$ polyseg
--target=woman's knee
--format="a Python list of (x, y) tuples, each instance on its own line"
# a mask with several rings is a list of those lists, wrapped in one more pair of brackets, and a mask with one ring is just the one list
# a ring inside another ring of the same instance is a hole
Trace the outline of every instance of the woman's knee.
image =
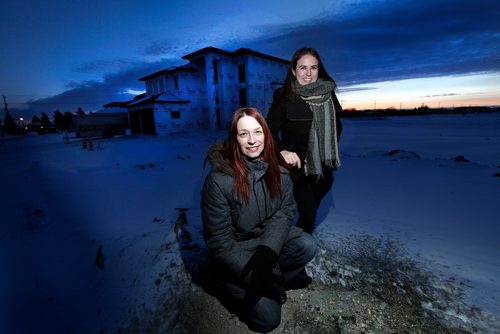
[(303, 244), (304, 258), (306, 258), (308, 262), (313, 259), (317, 251), (317, 243), (313, 236), (311, 235), (303, 232), (301, 236), (302, 242)]
[(300, 265), (304, 265), (308, 262), (315, 256), (317, 249), (317, 243), (315, 239), (309, 234), (303, 231), (299, 236), (288, 241), (284, 246), (281, 254), (284, 259), (289, 259), (295, 263), (299, 263)]

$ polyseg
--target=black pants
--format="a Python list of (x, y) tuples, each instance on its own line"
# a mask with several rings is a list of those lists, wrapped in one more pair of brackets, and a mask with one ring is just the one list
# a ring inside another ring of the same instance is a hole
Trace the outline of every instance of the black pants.
[(296, 200), (299, 217), (298, 216), (297, 226), (301, 228), (307, 233), (312, 234), (316, 220), (317, 213), (321, 201), (331, 188), (334, 180), (333, 168), (323, 167), (323, 171), (324, 177), (318, 179), (317, 176), (306, 176), (302, 167), (292, 178), (293, 182), (294, 199)]
[[(246, 290), (239, 281), (229, 276), (224, 276), (220, 281), (221, 287), (229, 299), (225, 304), (233, 304), (228, 306), (236, 312), (241, 320), (247, 324), (252, 331), (267, 333), (276, 328), (280, 323), (282, 305), (276, 301), (267, 297), (261, 297), (250, 301), (246, 299)], [(288, 240), (283, 247), (280, 253), (278, 261), (281, 270), (285, 281), (290, 281), (302, 271), (308, 262), (314, 258), (317, 248), (316, 240), (310, 235), (302, 232), (299, 237)], [(226, 274), (222, 273), (219, 275), (223, 276)]]

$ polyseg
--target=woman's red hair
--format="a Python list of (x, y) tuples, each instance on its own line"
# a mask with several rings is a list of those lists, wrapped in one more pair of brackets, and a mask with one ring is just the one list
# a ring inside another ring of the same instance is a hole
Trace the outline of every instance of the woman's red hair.
[(249, 199), (249, 195), (248, 172), (243, 159), (237, 139), (238, 130), (236, 125), (240, 119), (245, 116), (249, 116), (255, 118), (262, 128), (264, 136), (264, 148), (260, 158), (262, 160), (268, 164), (268, 168), (264, 178), (268, 190), (273, 198), (277, 196), (282, 192), (281, 178), (279, 165), (287, 167), (284, 160), (277, 150), (277, 147), (265, 119), (257, 108), (249, 107), (244, 107), (238, 109), (234, 112), (228, 134), (228, 137), (225, 143), (224, 156), (234, 171), (233, 190), (247, 203)]

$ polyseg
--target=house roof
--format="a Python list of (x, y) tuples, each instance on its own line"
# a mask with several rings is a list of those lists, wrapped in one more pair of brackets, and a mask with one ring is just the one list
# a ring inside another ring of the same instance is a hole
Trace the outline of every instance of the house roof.
[(188, 100), (184, 100), (175, 95), (169, 91), (168, 92), (164, 92), (159, 94), (155, 101), (155, 102), (166, 103), (190, 103), (190, 101)]
[(186, 55), (181, 58), (188, 60), (195, 58), (195, 57), (206, 53), (211, 52), (217, 53), (229, 56), (232, 56), (232, 53), (221, 49), (209, 46), (196, 51)]
[(285, 64), (289, 64), (291, 62), (290, 61), (280, 58), (265, 54), (246, 48), (241, 48), (231, 53), (234, 57), (238, 56), (247, 55), (247, 54), (271, 60)]
[(134, 98), (132, 100), (120, 102), (111, 102), (104, 105), (102, 106), (107, 109), (120, 108), (127, 108), (128, 105), (133, 102), (137, 101), (146, 97), (147, 95), (147, 93), (141, 93), (141, 94), (134, 96)]
[(126, 108), (126, 107), (130, 101), (127, 101), (123, 102), (111, 102), (104, 105), (102, 106), (107, 109), (118, 108)]
[(233, 52), (229, 52), (221, 49), (209, 46), (196, 51), (186, 55), (181, 58), (189, 60), (209, 52), (213, 52), (232, 57), (236, 57), (248, 54), (275, 61), (287, 64), (291, 63), (287, 60), (280, 58), (261, 53), (247, 48), (240, 48)]
[(176, 103), (183, 104), (190, 103), (190, 100), (184, 100), (176, 96), (170, 92), (163, 92), (161, 93), (152, 95), (148, 95), (143, 97), (139, 99), (135, 99), (129, 102), (127, 106), (137, 106), (152, 103)]
[[(186, 55), (181, 58), (188, 60), (194, 59), (194, 58), (205, 54), (209, 52), (219, 53), (220, 54), (231, 57), (237, 57), (247, 55), (251, 55), (285, 64), (291, 63), (287, 60), (262, 53), (246, 48), (240, 48), (233, 52), (229, 52), (221, 49), (209, 46), (196, 51)], [(148, 75), (138, 79), (140, 81), (145, 81), (151, 78), (157, 77), (162, 74), (173, 74), (177, 72), (183, 71), (190, 72), (195, 72), (199, 71), (195, 68), (192, 68), (190, 64), (186, 64), (181, 66), (168, 68)]]
[(138, 79), (140, 81), (145, 81), (153, 77), (155, 77), (162, 74), (171, 74), (182, 71), (191, 72), (197, 72), (197, 69), (187, 66), (190, 64), (188, 64), (176, 67), (172, 67), (153, 73)]

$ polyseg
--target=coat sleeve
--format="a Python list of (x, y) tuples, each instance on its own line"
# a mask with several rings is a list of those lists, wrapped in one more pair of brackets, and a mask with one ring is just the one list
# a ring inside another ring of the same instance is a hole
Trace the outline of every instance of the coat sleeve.
[(268, 125), (273, 136), (278, 146), (278, 151), (286, 150), (280, 139), (280, 132), (284, 123), (286, 122), (286, 114), (284, 105), (283, 100), (280, 96), (280, 91), (279, 89), (274, 92), (273, 97), (273, 101), (269, 110), (266, 121), (267, 121)]
[(284, 190), (280, 207), (273, 215), (273, 216), (267, 219), (263, 235), (260, 244), (268, 247), (274, 250), (278, 254), (280, 254), (282, 248), (288, 237), (294, 218), (296, 210), (296, 203), (293, 196), (293, 186), (289, 174), (281, 174), (283, 175), (282, 179)]
[(201, 206), (203, 230), (203, 234), (210, 254), (222, 265), (234, 275), (239, 276), (244, 265), (248, 259), (242, 259), (242, 252), (238, 246), (232, 226), (231, 213), (230, 205), (218, 180), (215, 173), (212, 172), (207, 175), (201, 194)]

